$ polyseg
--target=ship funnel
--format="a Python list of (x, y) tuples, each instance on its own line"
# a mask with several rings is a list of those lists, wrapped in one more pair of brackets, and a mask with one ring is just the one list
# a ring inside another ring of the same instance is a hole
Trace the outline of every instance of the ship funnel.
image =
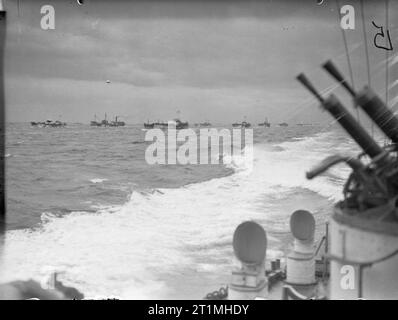
[(348, 133), (356, 142), (369, 157), (374, 158), (378, 157), (384, 154), (384, 150), (379, 146), (367, 132), (355, 119), (335, 96), (331, 94), (326, 100), (321, 96), (304, 74), (300, 74), (297, 78), (320, 102), (322, 107), (330, 113), (335, 119)]
[(268, 294), (268, 282), (265, 270), (265, 262), (267, 243), (266, 233), (262, 226), (252, 221), (247, 221), (240, 224), (235, 231), (233, 237), (233, 247), (236, 258), (240, 261), (241, 265), (240, 267), (232, 271), (232, 277), (228, 291), (228, 299), (233, 300), (250, 300), (258, 298), (265, 298)]
[(357, 94), (352, 87), (351, 87), (337, 68), (331, 61), (327, 61), (323, 66), (324, 69), (346, 89), (355, 100), (355, 104), (361, 107), (361, 108), (383, 132), (383, 133), (395, 143), (398, 143), (398, 119), (387, 105), (375, 94), (371, 88), (366, 87)]

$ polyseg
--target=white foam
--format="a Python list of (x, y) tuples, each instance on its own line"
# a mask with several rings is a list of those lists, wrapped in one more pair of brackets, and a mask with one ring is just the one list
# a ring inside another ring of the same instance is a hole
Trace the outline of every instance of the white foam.
[(93, 179), (92, 179), (89, 181), (95, 184), (98, 183), (101, 183), (108, 180), (109, 179), (95, 178)]

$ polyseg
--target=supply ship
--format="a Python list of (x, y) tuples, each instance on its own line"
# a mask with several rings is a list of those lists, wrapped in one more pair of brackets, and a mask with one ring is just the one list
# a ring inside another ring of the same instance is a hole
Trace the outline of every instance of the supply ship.
[(97, 121), (97, 118), (95, 114), (94, 116), (94, 120), (90, 122), (90, 126), (99, 127), (116, 127), (125, 126), (125, 122), (123, 121), (119, 121), (118, 118), (120, 116), (115, 116), (115, 120), (113, 121), (108, 121), (107, 119), (107, 115), (105, 112), (105, 116), (103, 120), (101, 121)]

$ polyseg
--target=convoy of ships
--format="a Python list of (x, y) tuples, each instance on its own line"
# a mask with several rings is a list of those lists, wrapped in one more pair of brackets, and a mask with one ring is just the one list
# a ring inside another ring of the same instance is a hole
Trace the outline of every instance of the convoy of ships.
[[(163, 129), (174, 128), (178, 130), (183, 129), (189, 128), (189, 124), (187, 121), (183, 121), (178, 118), (176, 118), (170, 121), (165, 121), (147, 122), (143, 124), (144, 129), (149, 129), (158, 128)], [(122, 127), (126, 125), (125, 121), (120, 121), (119, 116), (115, 116), (114, 120), (107, 120), (107, 114), (105, 114), (104, 120), (98, 120), (95, 114), (94, 119), (90, 122), (90, 126), (95, 127)], [(49, 127), (55, 128), (56, 127), (64, 127), (68, 124), (59, 120), (54, 121), (52, 120), (47, 120), (45, 121), (34, 121), (30, 122), (31, 126), (36, 127), (44, 128)], [(250, 122), (245, 120), (241, 122), (236, 122), (232, 124), (232, 127), (237, 128), (251, 128), (252, 126)], [(200, 123), (195, 123), (193, 127), (208, 128), (214, 126), (207, 120)], [(265, 118), (264, 122), (259, 123), (258, 127), (270, 128), (271, 124), (268, 120), (268, 118)], [(287, 127), (289, 123), (284, 122), (277, 124), (275, 126), (283, 127)], [(298, 126), (309, 125), (313, 124), (307, 124), (297, 123)]]

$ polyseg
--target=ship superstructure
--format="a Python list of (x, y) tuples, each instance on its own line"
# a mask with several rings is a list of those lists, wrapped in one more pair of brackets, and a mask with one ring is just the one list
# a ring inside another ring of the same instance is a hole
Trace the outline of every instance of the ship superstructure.
[(398, 299), (398, 280), (396, 274), (398, 264), (398, 119), (377, 94), (368, 86), (357, 92), (352, 88), (330, 60), (322, 67), (347, 90), (354, 100), (355, 106), (365, 112), (373, 123), (383, 132), (390, 143), (382, 147), (374, 139), (359, 123), (334, 94), (324, 98), (315, 88), (303, 73), (296, 77), (316, 98), (320, 103), (321, 107), (331, 115), (361, 148), (363, 152), (356, 157), (345, 155), (334, 155), (327, 158), (307, 173), (307, 179), (313, 179), (322, 174), (334, 165), (344, 163), (350, 167), (352, 171), (344, 186), (343, 193), (345, 199), (335, 204), (324, 235), (318, 243), (314, 243), (315, 221), (310, 211), (296, 210), (290, 218), (290, 227), (294, 240), (292, 247), (284, 259), (276, 261), (266, 261), (267, 237), (263, 227), (252, 221), (243, 222), (236, 230), (233, 239), (234, 254), (242, 265), (233, 271), (228, 287), (208, 295), (208, 299)]

